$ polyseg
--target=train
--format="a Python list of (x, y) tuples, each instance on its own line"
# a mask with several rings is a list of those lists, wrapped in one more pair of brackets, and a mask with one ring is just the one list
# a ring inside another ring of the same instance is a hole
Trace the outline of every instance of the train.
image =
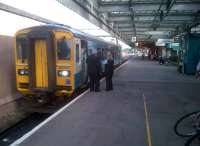
[(52, 94), (55, 96), (70, 96), (79, 88), (85, 85), (87, 85), (88, 81), (87, 66), (87, 57), (92, 54), (92, 50), (96, 49), (101, 60), (102, 69), (104, 70), (104, 63), (108, 52), (112, 53), (115, 64), (116, 66), (122, 62), (121, 47), (118, 45), (104, 41), (104, 40), (99, 38), (80, 31), (67, 26), (60, 25), (54, 24), (46, 24), (22, 29), (16, 32), (15, 37), (15, 49), (16, 71), (16, 82), (17, 90), (21, 93), (27, 95), (39, 97), (39, 96), (47, 94)]

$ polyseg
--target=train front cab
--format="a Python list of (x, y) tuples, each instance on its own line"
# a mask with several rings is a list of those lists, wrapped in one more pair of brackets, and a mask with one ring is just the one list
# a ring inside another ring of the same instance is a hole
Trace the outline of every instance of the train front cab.
[(74, 65), (75, 67), (74, 61), (74, 57), (75, 51), (74, 49), (75, 47), (73, 34), (71, 32), (55, 31), (54, 30), (55, 42), (55, 46), (54, 46), (56, 53), (56, 90), (55, 95), (58, 96), (66, 95), (70, 96), (74, 91), (75, 90), (74, 75), (75, 70)]
[[(56, 95), (60, 96), (61, 95), (65, 94), (70, 95), (82, 86), (86, 85), (87, 83), (87, 67), (86, 63), (87, 55), (87, 41), (79, 38), (75, 36), (71, 33), (61, 32), (55, 32), (56, 44), (55, 48), (57, 53), (56, 58), (56, 65), (57, 77), (56, 81), (57, 89)], [(62, 46), (63, 42), (63, 41), (67, 41), (68, 47)], [(67, 52), (66, 48), (70, 48)], [(65, 54), (65, 56), (62, 55)], [(64, 40), (62, 39), (65, 38)]]
[(75, 68), (74, 59), (75, 53), (74, 49), (75, 47), (73, 34), (71, 32), (55, 31), (40, 33), (42, 32), (34, 32), (30, 31), (28, 32), (18, 33), (16, 36), (16, 68), (17, 88), (21, 93), (28, 94), (38, 94), (42, 92), (54, 92), (57, 96), (64, 95), (71, 95), (75, 88), (74, 76)]

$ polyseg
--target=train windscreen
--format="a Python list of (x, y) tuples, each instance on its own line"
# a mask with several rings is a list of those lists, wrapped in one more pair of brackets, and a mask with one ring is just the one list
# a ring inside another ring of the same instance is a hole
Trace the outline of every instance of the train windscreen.
[(27, 45), (28, 47), (27, 42), (25, 38), (17, 38), (16, 44), (17, 58), (18, 59), (22, 60), (23, 63), (27, 58), (28, 54), (27, 56), (28, 51), (27, 48), (28, 50)]
[(71, 47), (70, 43), (71, 42), (65, 39), (60, 39), (62, 40), (58, 40), (57, 45), (57, 56), (58, 60), (70, 60), (71, 52), (70, 47)]

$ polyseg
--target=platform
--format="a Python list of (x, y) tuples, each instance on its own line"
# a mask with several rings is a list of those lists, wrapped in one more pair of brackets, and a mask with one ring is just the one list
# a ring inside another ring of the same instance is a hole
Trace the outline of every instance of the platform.
[(101, 86), (102, 91), (97, 93), (95, 92), (89, 92), (82, 96), (74, 102), (65, 108), (62, 112), (58, 113), (32, 131), (14, 143), (13, 145), (26, 146), (108, 146), (182, 146), (186, 140), (175, 135), (173, 131), (173, 126), (175, 122), (181, 115), (194, 110), (199, 110), (200, 104), (200, 98), (196, 96), (200, 95), (200, 82), (195, 80), (194, 76), (187, 76), (177, 73), (175, 67), (173, 66), (160, 65), (156, 62), (142, 60), (136, 57), (131, 57), (119, 70), (115, 72), (114, 83), (114, 91), (106, 92), (104, 82)]

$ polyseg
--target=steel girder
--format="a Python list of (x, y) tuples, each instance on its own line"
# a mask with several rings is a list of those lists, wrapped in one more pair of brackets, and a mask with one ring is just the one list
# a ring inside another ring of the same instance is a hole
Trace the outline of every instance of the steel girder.
[[(103, 6), (106, 5), (125, 5), (129, 3), (129, 0), (125, 1), (119, 1), (121, 0), (115, 1), (117, 0), (113, 1), (114, 0), (109, 1), (99, 0), (99, 5)], [(132, 0), (131, 2), (134, 4), (159, 4), (163, 1), (161, 0)], [(177, 3), (185, 3), (183, 4), (192, 3), (197, 3), (200, 1), (198, 0), (176, 0)]]
[[(127, 4), (119, 5), (113, 4), (111, 5), (104, 5), (99, 7), (99, 12), (103, 13), (108, 12), (125, 12), (129, 11), (129, 5)], [(171, 10), (178, 11), (195, 11), (199, 10), (200, 6), (200, 3), (186, 3), (188, 4), (182, 3), (175, 3), (173, 7), (172, 6)], [(134, 4), (133, 6), (133, 10), (136, 11), (147, 11), (158, 10), (160, 5), (159, 3), (157, 4), (144, 4), (140, 3), (142, 4)], [(166, 10), (166, 6), (164, 4), (161, 9), (162, 10)]]
[[(176, 25), (180, 25), (184, 23), (188, 24), (192, 24), (194, 22), (190, 21), (186, 21), (180, 20), (182, 21), (174, 20), (167, 20), (169, 21), (164, 21), (160, 24), (165, 24)], [(136, 26), (138, 23), (138, 25), (143, 24), (152, 24), (152, 21), (150, 20), (144, 20), (146, 21), (142, 20), (144, 21), (135, 21)], [(116, 24), (114, 25), (123, 25), (124, 23), (129, 24), (133, 23), (131, 22), (133, 21), (119, 21), (114, 23)]]
[[(192, 21), (192, 20), (194, 16), (166, 16), (165, 21), (169, 21), (167, 20), (172, 21), (172, 20), (176, 21), (174, 20), (181, 21)], [(116, 17), (111, 17), (110, 16), (109, 21), (115, 22), (120, 21), (130, 21), (131, 19), (131, 17), (129, 16), (118, 16), (120, 17), (114, 16)], [(134, 20), (137, 21), (149, 21), (147, 20), (152, 21), (154, 20), (154, 16), (135, 16)], [(157, 17), (156, 20), (159, 20), (159, 17)]]
[[(192, 11), (190, 10), (186, 11), (188, 10), (179, 11), (173, 10), (172, 12), (172, 10), (167, 14), (170, 16), (194, 16), (196, 12), (197, 11), (193, 10)], [(158, 11), (152, 10), (145, 11), (145, 10), (143, 11), (135, 11), (135, 16), (155, 16), (157, 12)], [(109, 15), (111, 18), (113, 17), (117, 17), (121, 16), (119, 17), (127, 16), (131, 16), (131, 13), (127, 11), (128, 12), (110, 12)], [(162, 12), (167, 13), (167, 11), (165, 10)]]

